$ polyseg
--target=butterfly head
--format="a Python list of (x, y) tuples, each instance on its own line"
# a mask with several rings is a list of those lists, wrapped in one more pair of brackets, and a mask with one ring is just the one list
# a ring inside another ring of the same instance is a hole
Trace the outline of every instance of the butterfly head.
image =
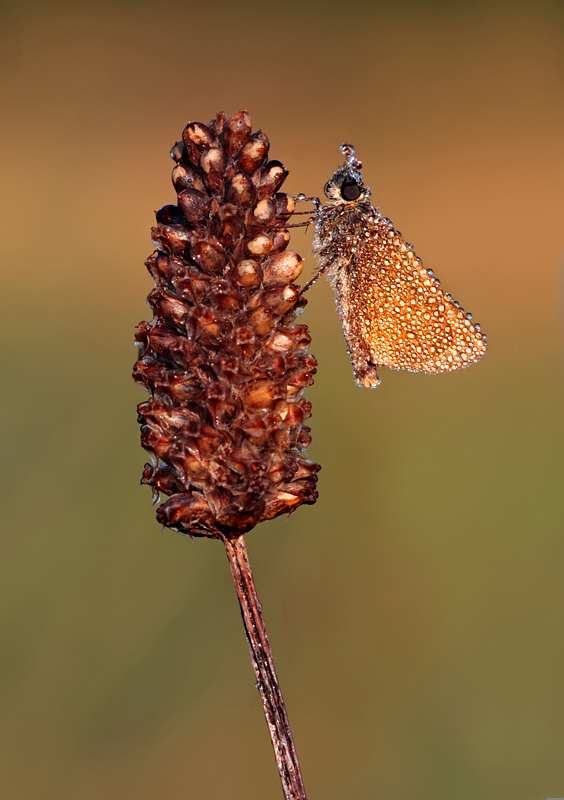
[(361, 173), (362, 163), (355, 158), (353, 145), (343, 144), (340, 149), (345, 156), (345, 164), (335, 172), (331, 179), (325, 184), (324, 191), (325, 196), (335, 204), (356, 204), (365, 200), (370, 196), (370, 188), (364, 184)]

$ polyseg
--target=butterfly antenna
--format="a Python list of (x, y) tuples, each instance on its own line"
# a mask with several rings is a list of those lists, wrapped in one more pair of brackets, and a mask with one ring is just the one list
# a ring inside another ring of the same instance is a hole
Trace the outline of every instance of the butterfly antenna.
[(360, 172), (362, 168), (362, 162), (358, 160), (355, 156), (355, 150), (354, 146), (350, 144), (345, 143), (340, 146), (341, 151), (345, 157), (346, 164), (353, 173), (361, 179)]

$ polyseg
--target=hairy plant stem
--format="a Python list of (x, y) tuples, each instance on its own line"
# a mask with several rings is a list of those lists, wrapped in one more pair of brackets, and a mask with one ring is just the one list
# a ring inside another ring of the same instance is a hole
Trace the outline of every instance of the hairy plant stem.
[(224, 543), (235, 583), (252, 662), (268, 725), (284, 794), (285, 800), (307, 800), (306, 794), (289, 721), (274, 664), (272, 653), (268, 639), (262, 611), (249, 561), (244, 536), (232, 540), (225, 538)]

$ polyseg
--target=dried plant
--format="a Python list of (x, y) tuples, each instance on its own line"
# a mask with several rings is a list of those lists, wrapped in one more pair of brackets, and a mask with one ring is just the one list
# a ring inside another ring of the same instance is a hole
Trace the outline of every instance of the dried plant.
[(302, 394), (315, 375), (316, 359), (306, 351), (311, 340), (306, 326), (294, 322), (306, 301), (295, 281), (302, 271), (302, 258), (286, 249), (289, 242), (288, 223), (294, 209), (294, 198), (278, 191), (289, 172), (280, 161), (269, 160), (269, 139), (260, 131), (252, 133), (250, 116), (244, 110), (227, 119), (222, 112), (208, 125), (189, 123), (171, 153), (176, 164), (171, 175), (179, 200), (160, 209), (152, 233), (156, 251), (145, 263), (156, 283), (148, 298), (154, 319), (140, 324), (136, 338), (140, 353), (133, 376), (152, 396), (138, 406), (142, 446), (152, 455), (141, 480), (152, 487), (156, 503), (161, 493), (169, 497), (157, 510), (157, 519), (165, 526), (184, 534), (221, 539), (225, 544), (237, 590), (249, 646), (286, 798), (307, 798), (248, 560), (243, 534), (262, 521), (295, 511), (298, 505), (315, 503), (318, 465), (303, 454), (310, 442), (310, 429), (302, 423), (310, 416), (310, 404)]

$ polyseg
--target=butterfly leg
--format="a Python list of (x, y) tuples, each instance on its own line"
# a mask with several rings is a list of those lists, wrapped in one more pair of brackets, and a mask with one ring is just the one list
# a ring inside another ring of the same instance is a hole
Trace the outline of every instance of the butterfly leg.
[(294, 197), (294, 201), (298, 203), (301, 202), (312, 202), (316, 211), (321, 204), (319, 197), (315, 196), (307, 196), (301, 193)]
[(308, 219), (300, 223), (284, 224), (283, 227), (284, 228), (308, 227), (309, 225), (314, 223), (315, 219), (312, 215)]
[(304, 294), (321, 276), (327, 269), (329, 265), (327, 264), (319, 269), (315, 274), (312, 279), (309, 280), (306, 284), (301, 290), (300, 294)]

